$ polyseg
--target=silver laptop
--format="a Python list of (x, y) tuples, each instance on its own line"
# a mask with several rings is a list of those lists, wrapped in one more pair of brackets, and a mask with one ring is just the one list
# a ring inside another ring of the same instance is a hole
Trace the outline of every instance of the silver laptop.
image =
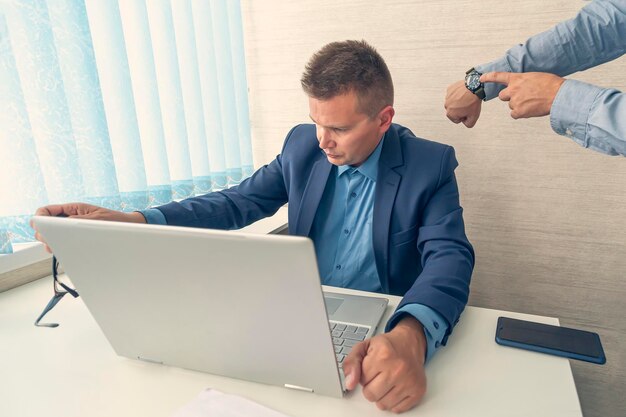
[(338, 397), (344, 393), (341, 363), (354, 344), (373, 335), (387, 305), (387, 299), (322, 292), (314, 248), (311, 240), (303, 237), (264, 235), (169, 226), (146, 225), (50, 217), (33, 217), (36, 227), (57, 257), (116, 353), (121, 356)]

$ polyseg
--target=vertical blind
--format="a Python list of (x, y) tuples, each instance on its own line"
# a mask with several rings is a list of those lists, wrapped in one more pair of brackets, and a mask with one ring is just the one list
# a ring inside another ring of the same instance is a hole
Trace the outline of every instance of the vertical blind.
[(11, 243), (33, 241), (34, 235), (27, 221), (38, 207), (48, 204), (81, 201), (125, 211), (136, 210), (234, 185), (251, 174), (253, 169), (240, 0), (0, 0), (0, 253), (11, 253)]

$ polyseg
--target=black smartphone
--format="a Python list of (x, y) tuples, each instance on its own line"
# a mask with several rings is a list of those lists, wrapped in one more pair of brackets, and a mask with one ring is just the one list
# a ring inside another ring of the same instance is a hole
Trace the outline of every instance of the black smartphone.
[(495, 340), (497, 344), (524, 349), (600, 364), (607, 363), (600, 338), (597, 333), (527, 321), (504, 317), (498, 318)]

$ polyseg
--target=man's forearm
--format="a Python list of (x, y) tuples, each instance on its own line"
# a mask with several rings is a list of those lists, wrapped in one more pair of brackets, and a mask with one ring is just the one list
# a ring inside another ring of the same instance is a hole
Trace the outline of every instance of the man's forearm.
[[(523, 44), (517, 45), (508, 50), (503, 58), (475, 67), (480, 72), (545, 72), (563, 76), (595, 66), (614, 59), (626, 53), (626, 3), (622, 0), (606, 0), (601, 2), (595, 1), (584, 7), (574, 18), (562, 22), (550, 29), (531, 37)], [(495, 98), (504, 86), (490, 83), (485, 86), (486, 100)]]

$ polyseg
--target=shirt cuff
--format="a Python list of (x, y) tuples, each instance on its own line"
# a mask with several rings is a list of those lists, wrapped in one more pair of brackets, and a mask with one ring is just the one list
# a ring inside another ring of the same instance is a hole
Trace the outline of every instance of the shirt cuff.
[(166, 219), (164, 215), (160, 210), (152, 208), (153, 209), (139, 210), (139, 211), (145, 218), (147, 223), (149, 224), (166, 225), (167, 223)]
[[(506, 58), (504, 57), (486, 64), (480, 65), (475, 67), (476, 70), (482, 74), (490, 72), (513, 72)], [(491, 83), (486, 83), (484, 88), (485, 92), (485, 101), (490, 100), (498, 96), (499, 92), (507, 87), (502, 84), (489, 82)]]
[(589, 141), (587, 135), (587, 124), (592, 107), (598, 96), (603, 90), (602, 88), (576, 80), (567, 79), (561, 86), (553, 102), (550, 113), (550, 119), (551, 127), (556, 133), (570, 138), (580, 145), (586, 148), (589, 147)]
[(390, 331), (399, 322), (401, 318), (408, 314), (412, 316), (422, 324), (427, 343), (426, 363), (430, 360), (438, 349), (443, 345), (443, 340), (449, 327), (445, 319), (439, 314), (429, 307), (418, 303), (408, 304), (397, 310), (387, 324), (385, 331)]

